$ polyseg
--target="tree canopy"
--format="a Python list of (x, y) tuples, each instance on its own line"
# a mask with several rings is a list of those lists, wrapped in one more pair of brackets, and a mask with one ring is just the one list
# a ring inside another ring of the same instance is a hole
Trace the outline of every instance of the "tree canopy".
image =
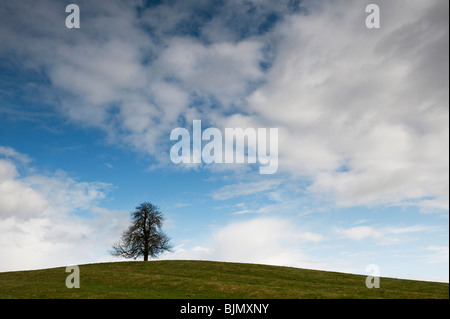
[(111, 254), (115, 256), (121, 256), (127, 258), (132, 258), (136, 259), (143, 255), (144, 261), (148, 261), (148, 258), (154, 258), (165, 251), (171, 251), (170, 239), (167, 236), (162, 230), (162, 226), (165, 218), (158, 207), (148, 202), (145, 202), (136, 207), (136, 211), (131, 213), (131, 224), (127, 230), (123, 232), (122, 237), (118, 242), (113, 245)]

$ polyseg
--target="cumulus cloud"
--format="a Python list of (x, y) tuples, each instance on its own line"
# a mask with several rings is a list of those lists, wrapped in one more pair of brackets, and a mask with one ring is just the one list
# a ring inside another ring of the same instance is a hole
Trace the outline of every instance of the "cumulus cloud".
[(187, 249), (182, 246), (175, 247), (173, 254), (167, 254), (162, 257), (164, 259), (178, 259), (182, 258), (195, 259), (203, 259), (233, 262), (245, 262), (310, 268), (319, 267), (326, 267), (326, 265), (308, 256), (302, 251), (303, 247), (302, 245), (308, 242), (319, 242), (325, 239), (323, 235), (306, 231), (300, 227), (294, 226), (291, 220), (282, 218), (266, 217), (260, 217), (247, 220), (234, 222), (227, 225), (221, 226), (214, 230), (209, 241), (212, 245), (205, 247), (198, 246), (191, 249)]
[[(108, 248), (123, 229), (128, 219), (128, 214), (120, 211), (113, 211), (96, 206), (109, 190), (112, 185), (96, 182), (80, 182), (68, 177), (64, 171), (58, 171), (51, 175), (41, 175), (29, 172), (35, 171), (26, 165), (23, 173), (19, 174), (16, 161), (0, 158), (0, 250), (2, 257), (0, 264), (0, 271), (40, 268), (66, 265), (74, 263), (98, 261), (101, 256), (105, 256)], [(30, 157), (7, 147), (7, 155), (14, 154), (14, 158), (21, 159)]]
[(9, 217), (14, 216), (17, 218), (28, 218), (42, 214), (48, 206), (48, 201), (43, 195), (18, 178), (18, 174), (16, 166), (11, 162), (0, 158), (0, 220)]
[[(107, 191), (111, 188), (110, 184), (95, 182), (79, 182), (67, 176), (66, 172), (58, 171), (52, 175), (26, 174), (24, 177), (19, 174), (15, 163), (4, 159), (0, 159), (0, 219), (11, 217), (27, 219), (44, 216), (54, 211), (62, 213), (69, 213), (81, 209), (87, 209), (100, 200), (104, 198)], [(20, 154), (20, 158), (27, 155), (16, 153)]]
[(181, 81), (183, 86), (190, 92), (194, 92), (202, 96), (214, 96), (223, 105), (227, 107), (241, 96), (245, 95), (247, 87), (251, 82), (261, 80), (263, 74), (259, 67), (259, 63), (262, 59), (262, 45), (260, 41), (245, 40), (235, 43), (214, 43), (209, 45), (205, 45), (201, 42), (182, 38), (173, 38), (155, 63), (155, 68), (160, 68), (165, 75)]
[(55, 214), (43, 217), (39, 217), (23, 220), (18, 220), (11, 217), (0, 220), (0, 250), (2, 257), (0, 264), (0, 271), (22, 270), (54, 267), (113, 260), (107, 253), (111, 246), (128, 222), (128, 213), (92, 207), (90, 211), (90, 218), (83, 218), (75, 215), (61, 214)]
[[(11, 96), (19, 92), (33, 102), (16, 106), (0, 105), (0, 111), (11, 115), (38, 114), (53, 107), (61, 120), (104, 131), (109, 142), (121, 145), (153, 158), (148, 165), (169, 164), (169, 131), (178, 126), (189, 128), (194, 118), (215, 127), (277, 127), (279, 131), (279, 162), (276, 180), (242, 182), (249, 172), (238, 165), (214, 167), (212, 173), (226, 168), (239, 173), (227, 180), (229, 184), (209, 193), (214, 200), (234, 200), (243, 195), (250, 197), (268, 194), (270, 200), (277, 198), (275, 190), (290, 191), (292, 196), (305, 195), (318, 199), (319, 205), (344, 207), (360, 205), (398, 205), (419, 207), (423, 212), (448, 211), (449, 196), (448, 45), (448, 1), (379, 0), (382, 22), (381, 29), (370, 30), (365, 27), (367, 1), (346, 0), (298, 1), (172, 1), (143, 6), (141, 1), (78, 1), (82, 14), (82, 30), (65, 29), (65, 3), (58, 1), (0, 1), (0, 58), (6, 71), (16, 75), (2, 92)], [(0, 146), (0, 244), (4, 269), (33, 265), (51, 265), (59, 253), (66, 260), (77, 262), (91, 258), (85, 247), (104, 252), (111, 230), (123, 230), (127, 214), (97, 207), (112, 185), (91, 181), (79, 181), (60, 171), (44, 175), (27, 171), (32, 159), (8, 147)], [(321, 267), (305, 254), (302, 243), (321, 243), (326, 236), (293, 225), (286, 219), (267, 217), (236, 222), (217, 228), (210, 241), (211, 246), (188, 249), (178, 245), (174, 255), (199, 258)], [(386, 244), (412, 234), (431, 231), (422, 225), (408, 227), (360, 226), (337, 230), (341, 237), (358, 241), (373, 239)], [(278, 199), (273, 205), (255, 206), (249, 201), (235, 212), (242, 214), (292, 211), (305, 204), (290, 197), (288, 201)], [(428, 246), (428, 252), (444, 255), (448, 247)], [(91, 218), (76, 217), (71, 213), (83, 211)]]
[(374, 30), (365, 28), (365, 8), (369, 1), (323, 1), (253, 1), (228, 1), (219, 5), (204, 1), (159, 3), (145, 8), (139, 2), (114, 1), (105, 6), (88, 1), (80, 1), (83, 17), (83, 32), (71, 32), (57, 24), (65, 19), (64, 5), (50, 1), (1, 3), (2, 11), (11, 13), (1, 19), (2, 56), (13, 52), (22, 59), (15, 61), (19, 70), (36, 70), (45, 79), (42, 91), (61, 116), (82, 125), (103, 129), (112, 143), (124, 144), (134, 150), (152, 156), (156, 163), (170, 163), (168, 154), (170, 130), (179, 126), (189, 127), (195, 118), (219, 127), (279, 127), (279, 174), (285, 173), (310, 184), (306, 192), (340, 206), (371, 205), (416, 205), (424, 211), (448, 210), (449, 143), (448, 100), (448, 3), (444, 1), (380, 1), (382, 28)]
[[(406, 205), (412, 200), (417, 205), (448, 210), (448, 57), (448, 16), (440, 13), (448, 10), (448, 3), (437, 1), (408, 3), (408, 14), (403, 14), (404, 7), (398, 2), (383, 1), (380, 5), (383, 16), (383, 26), (374, 32), (363, 25), (365, 2), (349, 1), (330, 2), (324, 1), (318, 10), (307, 16), (291, 16), (277, 28), (276, 57), (267, 76), (265, 84), (248, 98), (249, 108), (267, 122), (280, 126), (279, 169), (308, 179), (312, 182), (308, 190), (312, 194), (327, 196), (341, 206), (391, 204)], [(424, 81), (424, 74), (436, 74), (437, 80)]]

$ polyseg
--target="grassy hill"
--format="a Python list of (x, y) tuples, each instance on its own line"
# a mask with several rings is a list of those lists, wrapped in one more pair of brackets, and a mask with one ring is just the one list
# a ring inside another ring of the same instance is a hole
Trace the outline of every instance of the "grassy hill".
[(0, 298), (167, 298), (171, 299), (200, 298), (214, 299), (219, 298), (259, 298), (263, 299), (332, 298), (449, 298), (449, 284), (442, 283), (380, 278), (380, 289), (368, 289), (365, 285), (366, 276), (294, 268), (263, 265), (204, 261), (157, 261), (145, 262), (137, 261), (80, 265), (80, 288), (68, 289), (65, 285), (66, 277), (70, 274), (65, 272), (65, 267), (39, 270), (0, 273)]

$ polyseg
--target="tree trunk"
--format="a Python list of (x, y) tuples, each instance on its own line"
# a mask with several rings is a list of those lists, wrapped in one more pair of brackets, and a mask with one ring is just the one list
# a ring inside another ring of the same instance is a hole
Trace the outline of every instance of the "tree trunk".
[(148, 213), (146, 212), (145, 211), (144, 217), (143, 226), (142, 224), (144, 239), (144, 249), (143, 253), (144, 257), (144, 261), (148, 261), (149, 243), (149, 239), (147, 227), (147, 218)]

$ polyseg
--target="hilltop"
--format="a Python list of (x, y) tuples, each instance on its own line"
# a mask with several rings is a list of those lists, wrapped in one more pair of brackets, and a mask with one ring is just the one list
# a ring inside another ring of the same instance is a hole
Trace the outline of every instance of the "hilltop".
[(372, 298), (449, 298), (449, 284), (443, 283), (416, 281), (381, 277), (379, 289), (368, 289), (365, 285), (366, 276), (286, 267), (253, 264), (201, 261), (177, 260), (179, 261), (156, 261), (144, 262), (140, 261), (105, 263), (79, 265), (80, 273), (80, 288), (68, 289), (65, 285), (66, 277), (70, 274), (65, 272), (65, 267), (37, 270), (0, 273), (0, 298), (122, 298), (209, 299), (225, 298), (240, 299), (258, 299), (353, 298), (361, 299)]

